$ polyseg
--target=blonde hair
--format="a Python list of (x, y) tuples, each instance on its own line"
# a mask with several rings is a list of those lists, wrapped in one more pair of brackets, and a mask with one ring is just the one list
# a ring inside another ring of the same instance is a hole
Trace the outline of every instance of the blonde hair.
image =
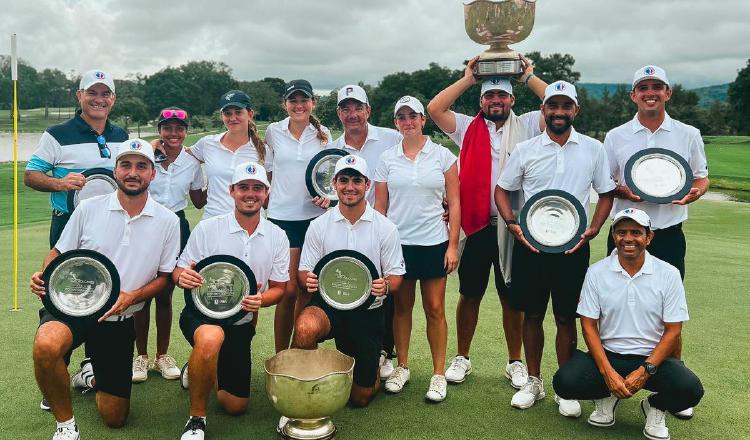
[(257, 127), (253, 119), (248, 120), (248, 135), (250, 139), (255, 147), (258, 157), (258, 161), (262, 166), (265, 162), (265, 153), (266, 155), (265, 146), (265, 141), (259, 136)]

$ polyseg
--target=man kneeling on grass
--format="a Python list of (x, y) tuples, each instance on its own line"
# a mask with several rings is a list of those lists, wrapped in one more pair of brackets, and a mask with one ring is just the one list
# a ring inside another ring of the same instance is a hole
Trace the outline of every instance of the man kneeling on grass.
[(679, 360), (671, 356), (680, 339), (682, 323), (688, 319), (686, 299), (679, 272), (675, 267), (649, 254), (646, 250), (654, 235), (649, 216), (643, 211), (630, 207), (617, 213), (614, 219), (612, 233), (616, 248), (611, 255), (591, 266), (587, 272), (577, 311), (580, 315), (583, 333), (589, 352), (576, 351), (571, 360), (559, 369), (552, 380), (555, 391), (562, 399), (594, 399), (595, 409), (587, 421), (593, 426), (608, 427), (615, 423), (615, 409), (620, 399), (630, 398), (643, 388), (654, 392), (641, 402), (640, 407), (646, 419), (643, 432), (646, 438), (654, 440), (667, 440), (671, 437), (665, 423), (665, 411), (677, 412), (696, 405), (703, 396), (703, 387), (697, 376)]

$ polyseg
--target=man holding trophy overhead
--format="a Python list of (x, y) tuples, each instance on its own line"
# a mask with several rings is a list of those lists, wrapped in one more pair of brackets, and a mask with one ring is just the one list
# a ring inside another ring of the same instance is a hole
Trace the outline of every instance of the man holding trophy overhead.
[[(446, 372), (448, 382), (461, 383), (471, 371), (469, 352), (477, 323), (480, 304), (489, 280), (490, 267), (494, 267), (495, 283), (503, 310), (503, 326), (507, 344), (508, 358), (504, 374), (515, 388), (521, 388), (527, 381), (527, 371), (521, 360), (523, 314), (512, 309), (507, 301), (513, 240), (504, 228), (497, 228), (497, 211), (493, 197), (494, 186), (507, 159), (517, 144), (540, 134), (545, 128), (539, 110), (518, 116), (512, 110), (515, 100), (509, 78), (517, 78), (518, 82), (527, 86), (541, 99), (547, 84), (533, 74), (533, 66), (527, 58), (507, 48), (507, 44), (520, 41), (527, 36), (533, 25), (534, 1), (498, 2), (477, 1), (465, 5), (466, 31), (473, 40), (482, 44), (492, 44), (491, 49), (469, 61), (463, 77), (441, 92), (429, 103), (427, 110), (434, 121), (461, 149), (459, 160), (459, 174), (462, 205), (461, 227), (467, 238), (458, 270), (460, 295), (456, 315), (458, 352)], [(459, 97), (478, 82), (478, 78), (484, 78), (479, 102), (480, 112), (474, 117), (453, 112), (450, 108)], [(514, 29), (518, 32), (507, 33), (506, 29)]]

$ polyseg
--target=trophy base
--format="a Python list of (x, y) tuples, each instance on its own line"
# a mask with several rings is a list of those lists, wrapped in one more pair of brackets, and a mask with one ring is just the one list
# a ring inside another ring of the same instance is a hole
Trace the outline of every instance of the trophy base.
[(480, 59), (477, 63), (474, 69), (474, 73), (476, 77), (481, 78), (495, 77), (499, 76), (506, 77), (517, 77), (523, 73), (523, 69), (521, 61), (518, 59), (490, 59), (484, 60)]
[(280, 433), (282, 438), (292, 440), (326, 440), (333, 439), (336, 435), (336, 428), (329, 416), (321, 419), (290, 419), (286, 425), (282, 428)]

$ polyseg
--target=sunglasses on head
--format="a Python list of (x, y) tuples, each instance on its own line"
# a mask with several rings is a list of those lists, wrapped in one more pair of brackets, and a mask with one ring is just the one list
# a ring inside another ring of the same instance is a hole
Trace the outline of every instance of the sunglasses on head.
[(164, 109), (166, 110), (162, 110), (161, 114), (163, 118), (167, 119), (172, 118), (183, 120), (187, 119), (187, 112), (183, 110)]
[(110, 149), (107, 144), (106, 140), (103, 135), (98, 135), (96, 138), (97, 144), (99, 149), (100, 157), (103, 158), (111, 158), (111, 153)]

